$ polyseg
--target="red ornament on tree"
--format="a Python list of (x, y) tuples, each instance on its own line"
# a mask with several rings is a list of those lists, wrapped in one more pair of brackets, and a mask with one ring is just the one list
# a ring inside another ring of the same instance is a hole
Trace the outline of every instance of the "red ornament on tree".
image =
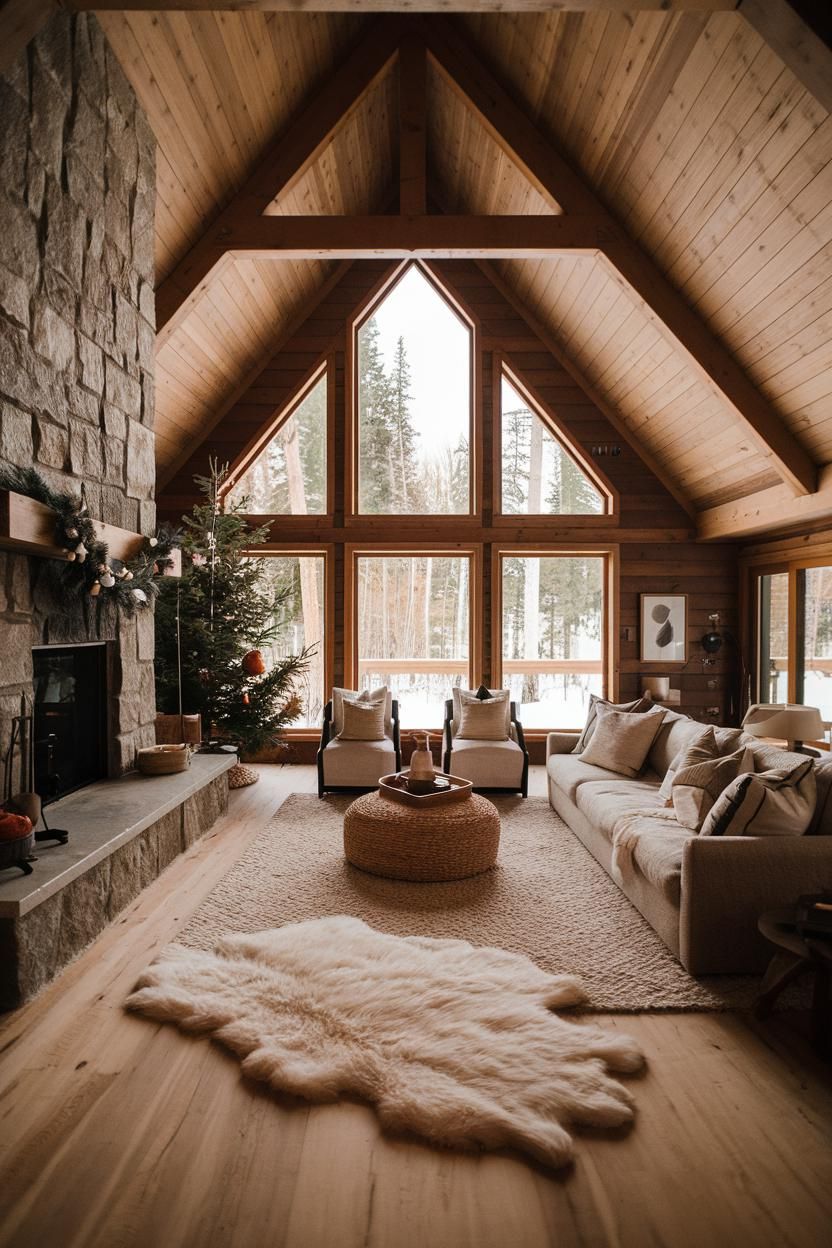
[(266, 671), (266, 667), (262, 652), (258, 649), (254, 649), (245, 654), (242, 660), (242, 666), (245, 673), (250, 676), (262, 675)]
[(246, 706), (250, 705), (250, 697), (248, 692), (243, 692), (242, 697), (242, 705)]

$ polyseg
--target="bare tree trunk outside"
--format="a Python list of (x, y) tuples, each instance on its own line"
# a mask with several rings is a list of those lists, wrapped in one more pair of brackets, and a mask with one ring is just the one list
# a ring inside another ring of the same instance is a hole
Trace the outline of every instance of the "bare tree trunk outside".
[[(299, 562), (304, 644), (316, 644), (316, 651), (311, 659), (307, 677), (308, 687), (314, 697), (318, 697), (323, 687), (324, 669), (323, 638), (320, 634), (322, 614), (318, 580), (318, 560), (300, 557)], [(297, 428), (295, 420), (288, 422), (287, 435), (283, 441), (291, 515), (307, 515), (307, 507)], [(307, 706), (307, 712), (317, 713), (318, 707)]]

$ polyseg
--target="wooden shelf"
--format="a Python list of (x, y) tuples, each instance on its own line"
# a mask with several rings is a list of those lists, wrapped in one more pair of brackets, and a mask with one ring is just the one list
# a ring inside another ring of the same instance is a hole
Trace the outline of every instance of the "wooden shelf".
[[(43, 557), (67, 560), (67, 551), (55, 543), (56, 512), (46, 505), (13, 491), (0, 490), (0, 548)], [(111, 557), (123, 561), (133, 558), (141, 550), (144, 540), (142, 535), (94, 520), (97, 537), (107, 545)]]

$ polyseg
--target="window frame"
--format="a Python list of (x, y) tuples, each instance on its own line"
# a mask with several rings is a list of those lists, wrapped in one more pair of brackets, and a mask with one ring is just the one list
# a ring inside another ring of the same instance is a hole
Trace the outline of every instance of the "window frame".
[(323, 378), (326, 382), (327, 409), (326, 424), (326, 508), (324, 512), (299, 515), (276, 513), (246, 513), (254, 526), (270, 521), (278, 521), (283, 532), (299, 531), (304, 533), (327, 530), (333, 527), (335, 513), (336, 397), (336, 363), (334, 351), (329, 351), (316, 362), (293, 392), (291, 400), (278, 410), (265, 431), (252, 440), (232, 466), (227, 483), (220, 494), (223, 502), (274, 437), (291, 418)]
[[(513, 366), (507, 355), (495, 349), (492, 353), (492, 407), (494, 414), (492, 441), (492, 480), (493, 522), (496, 527), (513, 527), (532, 521), (571, 524), (578, 523), (582, 526), (608, 528), (619, 523), (620, 510), (618, 492), (575, 444), (571, 435), (550, 404), (544, 401), (522, 377), (520, 370)], [(604, 509), (599, 513), (568, 513), (532, 512), (504, 513), (502, 496), (503, 450), (502, 440), (503, 420), (502, 383), (504, 377), (530, 409), (541, 421), (561, 447), (563, 451), (588, 478), (604, 502)]]
[[(481, 437), (482, 423), (481, 387), (476, 363), (480, 354), (480, 329), (476, 320), (443, 285), (427, 266), (417, 259), (404, 261), (370, 297), (347, 324), (345, 407), (345, 478), (344, 483), (345, 527), (388, 527), (392, 522), (405, 531), (434, 524), (448, 528), (461, 523), (467, 526), (481, 520), (483, 508)], [(469, 510), (465, 513), (431, 513), (409, 514), (360, 512), (359, 507), (359, 479), (360, 461), (358, 339), (360, 330), (413, 266), (417, 269), (470, 334), (469, 369)]]
[[(504, 687), (503, 672), (503, 588), (502, 562), (505, 557), (601, 557), (604, 561), (602, 615), (602, 697), (617, 702), (619, 693), (619, 625), (620, 548), (617, 543), (592, 544), (574, 543), (566, 544), (550, 543), (545, 545), (513, 544), (499, 543), (492, 548), (491, 576), (491, 662), (492, 688)], [(550, 732), (578, 731), (584, 726), (559, 724), (548, 727), (523, 729), (527, 740), (544, 740)], [(519, 706), (516, 712), (522, 723), (522, 712)]]
[[(469, 557), (469, 629), (468, 688), (475, 688), (476, 674), (482, 671), (482, 605), (483, 543), (459, 543), (441, 542), (433, 543), (399, 542), (391, 543), (357, 542), (345, 544), (344, 570), (344, 677), (347, 688), (359, 689), (358, 625), (357, 620), (358, 594), (357, 562), (359, 558), (416, 556), (433, 557)], [(442, 731), (442, 723), (438, 725), (409, 725), (402, 731), (409, 732), (427, 731), (435, 734)]]
[[(333, 544), (302, 543), (298, 544), (270, 542), (246, 552), (247, 556), (261, 558), (293, 556), (298, 558), (309, 557), (324, 557), (324, 599), (323, 603), (324, 621), (324, 676), (323, 705), (327, 704), (334, 681), (335, 655), (334, 639), (335, 607), (335, 548)], [(321, 726), (287, 727), (283, 734), (287, 739), (319, 741), (321, 734)]]

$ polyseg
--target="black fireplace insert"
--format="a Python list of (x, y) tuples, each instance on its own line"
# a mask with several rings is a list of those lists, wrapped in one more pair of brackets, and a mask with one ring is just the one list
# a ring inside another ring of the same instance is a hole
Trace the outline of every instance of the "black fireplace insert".
[(94, 644), (37, 647), (33, 651), (34, 681), (34, 726), (33, 730), (35, 789), (46, 803), (107, 775), (107, 727), (106, 644)]

